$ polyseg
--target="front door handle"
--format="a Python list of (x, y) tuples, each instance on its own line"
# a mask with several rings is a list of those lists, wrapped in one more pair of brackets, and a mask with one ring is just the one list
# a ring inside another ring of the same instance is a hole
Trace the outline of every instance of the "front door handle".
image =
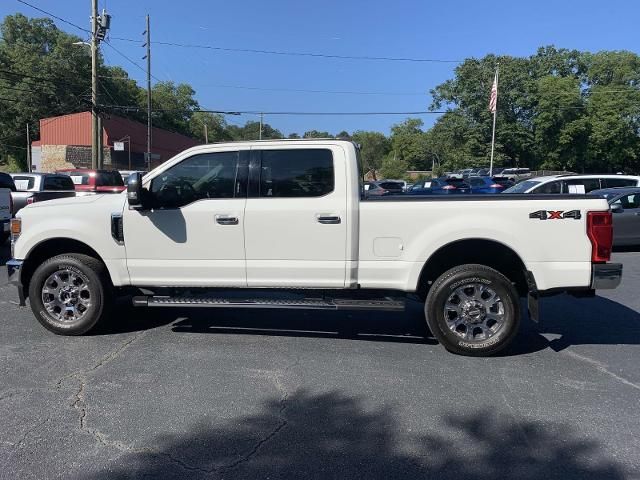
[(325, 224), (340, 224), (341, 222), (341, 217), (336, 215), (318, 215), (317, 218), (318, 223)]
[(216, 216), (216, 222), (221, 225), (236, 225), (240, 222), (239, 221), (237, 217), (225, 216)]

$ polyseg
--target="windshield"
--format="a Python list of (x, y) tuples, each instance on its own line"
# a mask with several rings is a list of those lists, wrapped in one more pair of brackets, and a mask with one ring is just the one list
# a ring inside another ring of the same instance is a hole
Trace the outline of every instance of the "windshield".
[(525, 193), (532, 188), (540, 184), (542, 182), (530, 180), (528, 180), (519, 183), (503, 191), (503, 193)]

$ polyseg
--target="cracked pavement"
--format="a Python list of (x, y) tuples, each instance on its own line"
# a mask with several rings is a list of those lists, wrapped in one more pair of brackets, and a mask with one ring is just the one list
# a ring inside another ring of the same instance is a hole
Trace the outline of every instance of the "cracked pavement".
[(7, 271), (0, 271), (0, 479), (269, 478), (489, 478), (640, 479), (640, 368), (640, 296), (640, 252), (620, 252), (613, 258), (626, 264), (622, 287), (589, 300), (560, 296), (544, 300), (542, 335), (527, 321), (513, 348), (500, 358), (474, 359), (449, 355), (427, 335), (419, 304), (410, 304), (407, 314), (215, 310), (136, 310), (120, 306), (109, 325), (90, 337), (57, 337), (38, 325), (29, 309), (16, 306), (14, 289), (4, 285)]

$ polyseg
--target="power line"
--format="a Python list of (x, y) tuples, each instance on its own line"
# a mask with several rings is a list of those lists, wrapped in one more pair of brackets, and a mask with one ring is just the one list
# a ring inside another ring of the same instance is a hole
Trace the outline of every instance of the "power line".
[[(226, 115), (280, 115), (303, 116), (345, 116), (350, 115), (357, 116), (380, 115), (420, 115), (443, 114), (447, 111), (413, 111), (391, 112), (318, 112), (284, 111), (271, 111), (257, 110), (239, 111), (199, 109), (195, 110), (185, 109), (154, 109), (155, 112), (175, 112), (206, 113), (214, 113)], [(145, 110), (138, 106), (116, 105), (100, 105), (101, 108), (132, 111)]]
[[(109, 42), (105, 40), (104, 43), (114, 50), (117, 53), (131, 63), (137, 67), (137, 68), (146, 73), (146, 70), (136, 62), (129, 57), (127, 56), (115, 47)], [(156, 75), (151, 74), (152, 78), (159, 82), (163, 81), (155, 76)]]
[(78, 25), (63, 18), (57, 16), (38, 7), (27, 2), (23, 0), (17, 0), (18, 2), (28, 6), (48, 16), (85, 32), (91, 34), (91, 31)]
[(207, 86), (214, 88), (225, 88), (249, 90), (262, 91), (287, 92), (302, 93), (336, 94), (359, 95), (379, 95), (402, 96), (426, 96), (426, 93), (408, 92), (395, 92), (373, 91), (351, 91), (329, 90), (303, 89), (273, 88), (235, 85), (215, 84)]
[[(184, 48), (209, 49), (210, 50), (246, 53), (264, 54), (286, 56), (296, 56), (353, 60), (385, 61), (404, 62), (435, 63), (462, 63), (464, 60), (403, 57), (369, 56), (327, 54), (311, 52), (282, 51), (276, 50), (241, 48), (223, 47), (211, 45), (193, 44), (185, 44), (173, 42), (159, 41), (154, 41), (154, 45), (172, 46)], [(137, 42), (137, 40), (120, 37), (111, 37), (112, 40), (131, 42)]]

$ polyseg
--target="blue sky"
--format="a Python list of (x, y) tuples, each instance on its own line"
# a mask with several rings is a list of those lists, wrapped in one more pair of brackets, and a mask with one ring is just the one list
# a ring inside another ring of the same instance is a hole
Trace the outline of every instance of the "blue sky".
[[(151, 14), (152, 40), (239, 48), (310, 52), (342, 55), (458, 59), (489, 54), (530, 55), (542, 44), (593, 51), (606, 50), (638, 50), (637, 24), (640, 18), (640, 3), (627, 0), (596, 1), (592, 0), (481, 1), (471, 0), (436, 2), (425, 0), (306, 2), (302, 1), (138, 0), (99, 0), (100, 9), (106, 6), (112, 17), (111, 37), (142, 38), (146, 13)], [(329, 59), (228, 52), (156, 45), (152, 53), (154, 75), (159, 79), (190, 83), (196, 91), (201, 106), (207, 109), (273, 111), (425, 111), (430, 103), (429, 90), (452, 76), (456, 63), (424, 63)], [(388, 132), (391, 125), (404, 119), (400, 116), (266, 116), (265, 121), (286, 133), (317, 129), (332, 132), (362, 129)], [(88, 28), (90, 11), (90, 0), (27, 0), (43, 9)], [(145, 74), (108, 47), (103, 46), (107, 63), (121, 65), (142, 85)], [(43, 16), (15, 0), (3, 0), (0, 4), (0, 17), (20, 11), (29, 16)], [(135, 43), (112, 40), (113, 45), (124, 54), (144, 65), (142, 48)], [(368, 94), (350, 94), (255, 90), (228, 86), (274, 89), (359, 92)], [(230, 122), (242, 124), (252, 116), (227, 117)], [(56, 22), (64, 30), (83, 35), (72, 27)], [(424, 114), (425, 125), (431, 125), (436, 116)]]

